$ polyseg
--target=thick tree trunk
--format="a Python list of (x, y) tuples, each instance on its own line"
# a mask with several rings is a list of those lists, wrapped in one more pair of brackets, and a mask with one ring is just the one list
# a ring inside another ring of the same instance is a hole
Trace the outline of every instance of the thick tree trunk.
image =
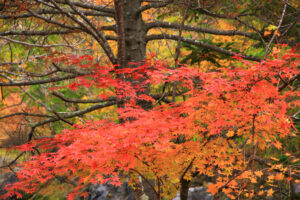
[[(137, 12), (141, 5), (141, 0), (115, 0), (116, 12), (122, 12), (123, 17), (120, 16), (120, 13), (116, 14), (116, 20), (121, 20), (117, 27), (118, 35), (118, 54), (119, 64), (118, 68), (125, 68), (129, 67), (132, 68), (137, 67), (142, 65), (146, 57), (146, 29), (140, 12)], [(142, 200), (143, 196), (147, 194), (151, 200), (156, 200), (150, 198), (155, 197), (155, 192), (150, 189), (143, 181), (141, 181), (135, 185), (134, 196), (136, 200)], [(136, 104), (147, 110), (152, 108), (152, 103), (147, 101), (137, 100)], [(133, 80), (129, 78), (125, 77), (119, 77), (126, 81), (130, 82), (134, 85), (139, 84), (146, 79), (137, 80)], [(137, 92), (137, 95), (142, 94), (150, 94), (150, 90), (149, 85), (145, 85), (145, 90)], [(121, 100), (118, 104), (119, 108), (123, 106), (124, 102)], [(121, 1), (124, 4), (120, 5)], [(122, 48), (123, 44), (126, 47)], [(121, 119), (121, 123), (122, 121), (125, 119)]]
[(188, 198), (188, 194), (190, 181), (185, 179), (181, 179), (181, 183), (180, 194), (180, 200), (187, 200)]
[[(145, 42), (146, 34), (146, 30), (144, 22), (141, 13), (137, 11), (141, 6), (141, 0), (124, 0), (123, 8), (124, 22), (125, 49), (125, 66), (122, 67), (136, 67), (142, 65), (146, 57), (146, 40)], [(140, 106), (144, 109), (147, 110), (152, 108), (152, 103), (145, 101), (137, 100), (136, 104)], [(139, 91), (138, 94), (150, 94), (149, 85), (145, 85), (144, 91)], [(132, 84), (140, 84), (144, 80), (142, 79), (138, 81), (136, 81)], [(127, 63), (135, 63), (135, 65)], [(147, 78), (145, 77), (144, 81)], [(131, 81), (133, 80), (128, 80)]]
[(124, 0), (124, 18), (125, 38), (126, 58), (126, 62), (140, 62), (145, 59), (146, 49), (146, 44), (145, 39), (146, 33), (144, 24), (141, 13), (137, 12), (141, 5), (141, 1), (139, 0)]

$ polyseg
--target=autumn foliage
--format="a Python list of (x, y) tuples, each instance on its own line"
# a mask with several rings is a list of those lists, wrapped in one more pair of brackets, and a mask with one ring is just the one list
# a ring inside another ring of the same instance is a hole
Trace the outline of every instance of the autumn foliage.
[[(101, 97), (105, 99), (114, 96), (125, 102), (123, 107), (118, 109), (119, 117), (126, 120), (122, 123), (106, 120), (92, 121), (82, 124), (78, 124), (51, 139), (36, 140), (16, 148), (23, 151), (36, 152), (37, 147), (41, 153), (32, 156), (30, 160), (22, 164), (17, 174), (19, 182), (7, 186), (8, 193), (2, 198), (14, 196), (21, 197), (23, 193), (34, 193), (40, 187), (59, 177), (64, 179), (75, 185), (75, 189), (68, 195), (68, 199), (87, 195), (84, 188), (90, 183), (108, 183), (119, 186), (125, 177), (130, 177), (130, 184), (134, 187), (139, 175), (146, 180), (155, 180), (157, 184), (150, 185), (158, 197), (170, 199), (176, 194), (183, 179), (192, 180), (199, 175), (210, 176), (212, 181), (207, 185), (208, 191), (215, 195), (222, 193), (233, 199), (239, 196), (250, 198), (254, 195), (271, 196), (275, 190), (272, 186), (277, 180), (286, 183), (292, 180), (293, 169), (287, 169), (271, 161), (272, 157), (260, 157), (266, 149), (273, 148), (282, 149), (281, 139), (295, 134), (292, 121), (287, 114), (287, 110), (298, 105), (296, 101), (292, 101), (300, 92), (290, 90), (287, 83), (297, 76), (300, 56), (295, 48), (282, 53), (274, 54), (271, 59), (260, 62), (248, 62), (237, 56), (236, 64), (230, 68), (220, 68), (211, 72), (202, 72), (183, 66), (175, 69), (167, 66), (161, 61), (154, 58), (146, 60), (142, 66), (136, 68), (116, 69), (112, 67), (97, 66), (91, 57), (71, 57), (57, 58), (56, 62), (91, 68), (94, 73), (79, 78), (68, 87), (74, 90), (79, 87), (97, 87), (105, 89)], [(185, 97), (174, 102), (157, 106), (153, 110), (146, 111), (138, 107), (135, 103), (137, 99), (157, 103), (151, 96), (138, 95), (146, 84), (151, 84), (152, 89), (166, 83), (176, 82), (185, 93), (180, 95)], [(139, 84), (131, 85), (134, 81), (125, 81), (129, 79), (139, 81)], [(266, 162), (263, 171), (261, 161)], [(265, 180), (264, 184), (259, 180)]]

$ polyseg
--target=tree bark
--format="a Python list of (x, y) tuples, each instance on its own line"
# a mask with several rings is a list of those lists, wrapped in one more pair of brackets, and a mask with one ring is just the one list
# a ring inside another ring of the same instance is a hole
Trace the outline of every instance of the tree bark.
[[(141, 5), (141, 0), (123, 0), (123, 17), (124, 21), (123, 23), (124, 29), (125, 45), (124, 52), (125, 56), (124, 61), (124, 65), (118, 68), (124, 68), (128, 67), (132, 68), (140, 66), (143, 64), (146, 57), (146, 29), (144, 21), (143, 21), (141, 12), (139, 12)], [(152, 108), (152, 103), (147, 101), (141, 100), (137, 100), (136, 103), (138, 105), (143, 109), (148, 110)], [(126, 81), (130, 82), (134, 85), (140, 85), (147, 78), (146, 75), (143, 79), (137, 80), (131, 80), (125, 77)], [(137, 92), (137, 95), (143, 94), (150, 95), (150, 90), (149, 85), (145, 85), (145, 90)], [(119, 106), (122, 107), (123, 102), (120, 102)]]
[(180, 196), (180, 200), (187, 200), (188, 198), (188, 194), (190, 181), (185, 179), (181, 179), (180, 183), (181, 181)]
[[(116, 18), (120, 20), (117, 22), (118, 42), (119, 51), (118, 52), (119, 65), (116, 67), (120, 69), (125, 68), (133, 68), (141, 66), (143, 64), (146, 57), (146, 29), (145, 24), (142, 18), (141, 12), (139, 12), (141, 5), (141, 0), (115, 0)], [(142, 182), (135, 184), (134, 196), (136, 200), (142, 200), (143, 195), (146, 193), (151, 196), (155, 195), (154, 191), (150, 191), (150, 193), (146, 183)], [(136, 100), (136, 104), (142, 108), (148, 110), (152, 108), (152, 104), (153, 103), (141, 100)], [(133, 85), (142, 84), (140, 83), (147, 79), (145, 78), (138, 80), (133, 80), (127, 77), (123, 77), (119, 76), (125, 81), (131, 82)], [(145, 90), (137, 92), (137, 95), (143, 94), (150, 95), (150, 88), (147, 84)], [(123, 107), (124, 101), (122, 100), (118, 102), (118, 107)], [(144, 191), (145, 185), (147, 191)], [(121, 119), (120, 118), (121, 122), (125, 119)], [(119, 4), (122, 3), (122, 5)]]

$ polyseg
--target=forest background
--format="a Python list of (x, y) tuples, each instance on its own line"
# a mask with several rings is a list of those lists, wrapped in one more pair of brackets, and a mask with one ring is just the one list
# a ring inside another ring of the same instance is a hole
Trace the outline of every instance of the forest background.
[[(118, 185), (128, 179), (137, 200), (143, 198), (146, 186), (150, 188), (146, 195), (153, 199), (172, 199), (179, 191), (181, 199), (187, 199), (189, 186), (204, 186), (218, 199), (226, 198), (235, 199), (266, 199), (272, 196), (276, 199), (297, 199), (295, 187), (299, 182), (299, 107), (298, 103), (299, 69), (299, 3), (295, 0), (240, 0), (180, 0), (148, 0), (71, 0), (1, 0), (0, 5), (0, 92), (1, 156), (3, 173), (16, 173), (20, 181), (9, 187), (5, 197), (22, 196), (29, 199), (56, 198), (75, 198), (88, 195), (89, 183), (109, 183)], [(15, 167), (21, 163), (22, 171)], [(63, 189), (58, 193), (58, 187)]]

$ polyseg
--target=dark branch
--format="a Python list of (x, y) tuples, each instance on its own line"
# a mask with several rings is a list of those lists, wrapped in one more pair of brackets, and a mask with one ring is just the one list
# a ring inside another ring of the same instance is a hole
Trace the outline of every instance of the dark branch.
[(15, 163), (16, 163), (17, 160), (24, 154), (25, 154), (25, 151), (24, 151), (21, 153), (13, 160), (8, 164), (3, 166), (0, 166), (0, 168), (4, 168), (9, 167)]
[(168, 5), (174, 1), (172, 0), (165, 0), (167, 1), (154, 2), (141, 7), (140, 8), (138, 11), (138, 12), (142, 12), (149, 9), (155, 8), (159, 8), (164, 7)]
[(69, 3), (75, 6), (87, 9), (95, 10), (103, 12), (106, 12), (114, 15), (114, 9), (107, 7), (108, 6), (98, 5), (81, 1), (79, 2), (80, 1), (73, 2), (75, 1), (71, 1), (67, 3), (66, 2), (65, 0), (55, 0), (56, 3), (67, 4)]
[(38, 117), (53, 117), (53, 116), (41, 114), (30, 113), (24, 112), (19, 112), (17, 113), (10, 114), (8, 115), (0, 116), (0, 120), (1, 119), (17, 116), (21, 116), (19, 115), (23, 116), (27, 116)]
[[(31, 13), (23, 13), (25, 14), (16, 15), (12, 14), (4, 15), (0, 15), (0, 19), (6, 19), (4, 20), (11, 19), (13, 20), (18, 19), (27, 18), (31, 17), (35, 17), (36, 16)], [(35, 12), (35, 13), (39, 15), (43, 15), (48, 14), (56, 15), (61, 14), (59, 15), (64, 15), (66, 14), (59, 12), (61, 11), (46, 9), (42, 9)], [(90, 11), (82, 11), (85, 15), (90, 16), (102, 16), (109, 17), (113, 17), (115, 16), (111, 13), (96, 12)], [(77, 14), (73, 11), (70, 11), (70, 13), (75, 14)]]
[(86, 72), (82, 71), (78, 71), (72, 68), (63, 68), (61, 67), (57, 64), (53, 62), (54, 63), (52, 63), (54, 67), (55, 67), (57, 71), (69, 73), (74, 74), (78, 76), (82, 76), (94, 74), (93, 73), (92, 71)]
[[(200, 41), (188, 38), (186, 38), (182, 37), (182, 41), (187, 43), (202, 47), (207, 48), (212, 50), (226, 55), (233, 56), (237, 55), (239, 53), (232, 52), (227, 50), (210, 44)], [(153, 34), (153, 35), (149, 35), (146, 37), (146, 41), (148, 42), (152, 40), (157, 40), (166, 39), (178, 41), (178, 36), (169, 34), (157, 34), (159, 35)], [(261, 62), (261, 59), (254, 56), (241, 55), (244, 59)]]
[(291, 85), (294, 81), (298, 79), (299, 81), (300, 79), (300, 74), (298, 74), (296, 75), (289, 80), (290, 81), (285, 81), (278, 89), (279, 93), (280, 92), (286, 88), (287, 86)]
[(79, 31), (77, 30), (60, 30), (54, 31), (48, 30), (50, 31), (14, 31), (0, 32), (0, 36), (10, 36), (14, 35), (31, 36), (41, 36), (56, 35), (69, 34), (73, 33), (77, 33)]
[[(257, 39), (256, 34), (252, 33), (235, 30), (224, 30), (212, 29), (203, 27), (199, 27), (188, 25), (184, 25), (183, 28), (183, 30), (196, 32), (201, 33), (207, 33), (217, 35), (221, 35), (234, 36), (236, 35), (248, 37), (253, 39)], [(158, 21), (156, 22), (146, 23), (147, 30), (154, 28), (165, 28), (176, 29), (180, 29), (180, 24), (174, 23), (165, 22)]]
[(95, 99), (84, 99), (68, 98), (66, 97), (62, 94), (56, 91), (53, 91), (52, 94), (57, 97), (66, 102), (71, 103), (98, 103), (110, 101), (116, 101), (117, 99), (117, 97), (115, 96), (108, 97), (107, 99), (101, 99), (103, 98)]
[(25, 86), (32, 85), (43, 84), (55, 82), (66, 80), (73, 79), (79, 76), (77, 75), (68, 75), (61, 77), (57, 77), (41, 80), (36, 80), (20, 82), (0, 82), (0, 86)]
[[(60, 113), (60, 117), (64, 119), (72, 118), (78, 116), (84, 115), (85, 114), (102, 108), (111, 106), (116, 104), (116, 101), (110, 101), (104, 103), (91, 106), (85, 109), (69, 113), (65, 114), (64, 115)], [(29, 134), (28, 139), (30, 141), (32, 139), (34, 131), (35, 128), (52, 122), (60, 121), (60, 119), (58, 118), (51, 118), (35, 123), (31, 128), (31, 130)]]
[(255, 14), (250, 13), (252, 14), (240, 14), (237, 16), (230, 16), (222, 14), (213, 13), (203, 8), (197, 8), (193, 10), (196, 10), (203, 13), (203, 14), (216, 18), (226, 19), (230, 19), (235, 20), (242, 24), (243, 24), (248, 27), (254, 30), (258, 33), (259, 33), (259, 30), (245, 22), (240, 19), (240, 17), (244, 16), (253, 15)]
[(100, 31), (94, 25), (87, 17), (83, 14), (68, 0), (65, 1), (74, 11), (75, 12), (85, 21), (88, 25), (85, 24), (81, 21), (72, 15), (72, 14), (67, 12), (54, 1), (55, 0), (50, 0), (57, 9), (64, 13), (76, 23), (86, 30), (89, 33), (94, 37), (101, 46), (110, 60), (112, 64), (117, 64), (116, 59), (111, 49), (111, 48), (107, 42), (107, 41)]

